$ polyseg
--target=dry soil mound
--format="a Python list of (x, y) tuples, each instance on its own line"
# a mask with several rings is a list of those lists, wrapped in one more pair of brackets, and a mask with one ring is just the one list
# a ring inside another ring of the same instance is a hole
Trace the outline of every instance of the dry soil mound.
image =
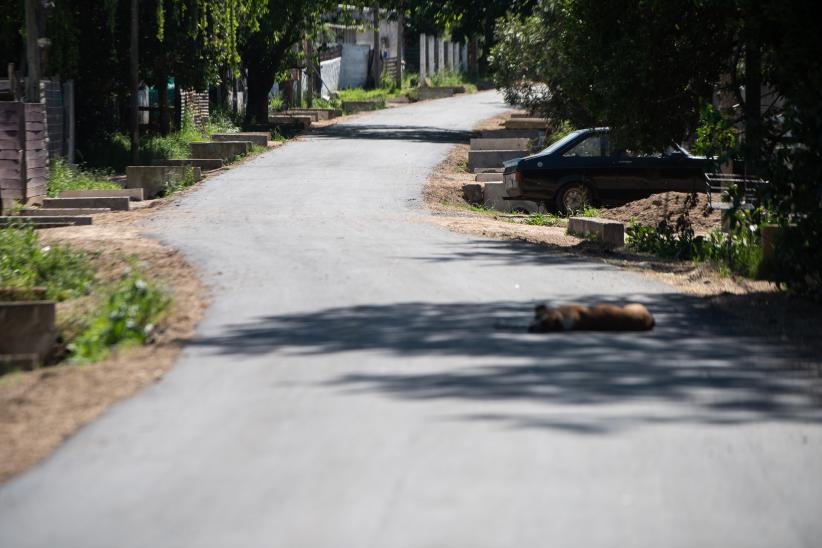
[(703, 193), (692, 194), (676, 192), (668, 192), (653, 195), (647, 198), (635, 201), (619, 207), (603, 210), (602, 217), (616, 220), (626, 223), (634, 221), (640, 224), (656, 226), (664, 219), (670, 223), (675, 223), (678, 217), (688, 211), (695, 232), (707, 232), (720, 226), (720, 211), (707, 209), (707, 196)]

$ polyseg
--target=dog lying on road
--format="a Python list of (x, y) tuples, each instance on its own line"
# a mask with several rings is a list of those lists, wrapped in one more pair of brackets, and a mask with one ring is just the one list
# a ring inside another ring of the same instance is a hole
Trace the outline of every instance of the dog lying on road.
[(654, 318), (647, 308), (641, 304), (630, 304), (623, 306), (604, 304), (589, 306), (577, 304), (571, 304), (550, 308), (543, 304), (535, 307), (535, 317), (529, 328), (530, 332), (537, 333), (559, 331), (642, 331), (651, 330), (655, 324)]

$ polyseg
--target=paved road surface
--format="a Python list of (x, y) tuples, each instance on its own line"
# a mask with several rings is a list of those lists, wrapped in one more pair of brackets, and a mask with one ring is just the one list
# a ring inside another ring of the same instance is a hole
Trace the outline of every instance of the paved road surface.
[[(420, 192), (426, 175), (474, 123), (504, 110), (496, 93), (484, 93), (375, 113), (269, 153), (220, 176), (166, 210), (147, 228), (182, 249), (201, 267), (216, 296), (196, 339), (164, 381), (114, 408), (70, 440), (46, 462), (0, 488), (0, 545), (4, 547), (472, 548), (493, 547), (766, 547), (819, 546), (822, 541), (822, 421), (801, 374), (774, 373), (769, 367), (790, 360), (778, 349), (733, 336), (726, 325), (695, 301), (641, 275), (520, 245), (452, 234), (428, 223)], [(527, 335), (522, 330), (534, 301), (640, 300), (656, 313), (659, 327), (652, 334)]]

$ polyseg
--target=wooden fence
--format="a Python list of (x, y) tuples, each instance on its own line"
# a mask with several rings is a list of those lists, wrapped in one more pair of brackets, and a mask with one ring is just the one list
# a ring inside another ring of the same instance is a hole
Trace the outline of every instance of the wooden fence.
[(47, 192), (48, 164), (48, 146), (46, 109), (43, 103), (0, 102), (0, 211), (11, 209), (16, 202), (27, 204), (41, 203)]

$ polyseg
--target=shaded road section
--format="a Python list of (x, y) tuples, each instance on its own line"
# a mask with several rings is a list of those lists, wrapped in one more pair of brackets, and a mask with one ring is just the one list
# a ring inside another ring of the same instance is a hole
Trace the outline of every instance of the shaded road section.
[[(822, 536), (822, 419), (814, 381), (780, 348), (736, 335), (726, 321), (698, 300), (635, 273), (530, 246), (453, 234), (427, 222), (421, 192), (428, 173), (476, 123), (505, 109), (496, 93), (482, 93), (369, 114), (315, 133), (218, 176), (159, 215), (146, 229), (186, 252), (213, 288), (214, 300), (197, 336), (162, 382), (115, 407), (71, 439), (43, 464), (0, 488), (0, 545), (8, 547), (372, 547), (376, 548), (558, 546), (734, 547), (815, 546)], [(523, 332), (534, 303), (643, 301), (656, 315), (658, 327), (651, 333), (588, 333), (533, 335)]]

